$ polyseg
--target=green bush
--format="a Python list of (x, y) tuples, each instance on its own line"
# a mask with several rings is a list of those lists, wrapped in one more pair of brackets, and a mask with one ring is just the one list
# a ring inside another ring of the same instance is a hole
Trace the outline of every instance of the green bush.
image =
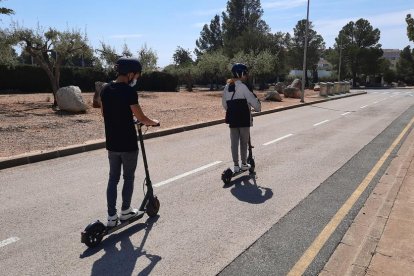
[[(13, 67), (8, 67), (4, 65), (0, 65), (0, 94), (52, 92), (52, 90), (49, 79), (45, 71), (41, 68), (37, 66), (27, 65), (20, 65)], [(91, 92), (95, 91), (95, 81), (102, 81), (107, 82), (116, 78), (114, 72), (108, 72), (101, 68), (85, 67), (61, 67), (60, 84), (61, 87), (72, 85), (78, 86), (84, 92)], [(144, 73), (140, 79), (137, 87), (139, 90), (154, 91), (176, 91), (178, 81), (176, 77), (164, 72), (153, 72), (149, 73)]]
[(153, 91), (172, 92), (177, 91), (178, 79), (169, 73), (155, 71), (150, 73), (144, 73), (141, 78), (138, 79), (137, 86), (138, 91)]
[(0, 65), (0, 93), (22, 93), (45, 92), (51, 92), (52, 90), (49, 80), (46, 73), (39, 67), (28, 65), (22, 65), (14, 67), (9, 67), (5, 65)]

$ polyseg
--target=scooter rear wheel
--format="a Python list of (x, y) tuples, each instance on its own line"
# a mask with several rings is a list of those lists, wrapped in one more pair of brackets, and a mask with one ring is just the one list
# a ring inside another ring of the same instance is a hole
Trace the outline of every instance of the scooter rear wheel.
[(230, 182), (233, 175), (233, 171), (232, 173), (231, 169), (228, 169), (226, 170), (222, 173), (221, 178), (225, 185), (228, 185)]
[(148, 202), (146, 208), (146, 212), (149, 217), (155, 217), (157, 215), (160, 208), (160, 202), (156, 196), (153, 197), (155, 198), (148, 200)]
[(102, 222), (95, 222), (88, 226), (85, 230), (85, 236), (84, 243), (89, 247), (96, 247), (102, 240), (106, 228), (105, 227)]

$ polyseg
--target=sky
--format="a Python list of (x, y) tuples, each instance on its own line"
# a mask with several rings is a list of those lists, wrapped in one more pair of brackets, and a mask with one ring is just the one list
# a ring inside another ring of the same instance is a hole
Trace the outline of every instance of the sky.
[[(126, 0), (122, 1), (104, 0), (2, 0), (0, 6), (14, 10), (16, 14), (9, 16), (1, 16), (0, 27), (4, 29), (9, 27), (12, 22), (16, 22), (21, 26), (34, 29), (40, 26), (45, 29), (52, 27), (62, 31), (75, 29), (87, 34), (89, 45), (96, 49), (100, 47), (100, 42), (110, 45), (120, 54), (125, 43), (136, 57), (138, 50), (145, 46), (155, 51), (158, 57), (158, 66), (163, 67), (173, 62), (173, 55), (178, 46), (191, 51), (195, 49), (195, 41), (200, 37), (200, 33), (204, 24), (209, 24), (216, 14), (220, 14), (226, 10), (227, 0)], [(405, 16), (410, 13), (414, 16), (414, 0), (310, 0), (309, 19), (313, 25), (313, 29), (324, 38), (327, 47), (332, 47), (335, 39), (342, 27), (351, 21), (355, 21), (361, 18), (368, 20), (374, 28), (378, 28), (382, 32), (380, 41), (383, 49), (402, 49), (407, 46), (414, 46), (407, 38)], [(261, 4), (264, 11), (262, 19), (270, 26), (272, 34), (281, 31), (293, 34), (293, 29), (299, 20), (306, 19), (306, 13), (308, 0), (262, 0)]]

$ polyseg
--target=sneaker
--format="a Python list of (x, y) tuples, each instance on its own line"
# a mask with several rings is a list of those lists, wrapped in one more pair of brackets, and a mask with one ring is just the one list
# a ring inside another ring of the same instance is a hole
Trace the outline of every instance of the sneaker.
[(123, 210), (121, 211), (121, 215), (120, 220), (127, 220), (132, 217), (136, 216), (138, 213), (138, 209), (134, 209), (131, 207), (127, 208), (129, 209)]
[(107, 227), (115, 227), (118, 223), (118, 215), (116, 214), (112, 216), (108, 216), (107, 225)]
[(250, 169), (251, 167), (251, 165), (249, 164), (242, 164), (241, 169), (241, 170), (245, 171)]
[(237, 165), (238, 166), (234, 166), (233, 174), (234, 173), (238, 173), (240, 171), (240, 167)]

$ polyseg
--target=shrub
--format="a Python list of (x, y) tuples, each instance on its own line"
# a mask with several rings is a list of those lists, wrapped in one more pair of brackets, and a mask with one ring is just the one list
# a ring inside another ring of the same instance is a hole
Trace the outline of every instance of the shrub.
[(178, 79), (169, 73), (155, 71), (150, 73), (144, 73), (141, 78), (139, 78), (137, 83), (137, 87), (139, 91), (162, 91), (164, 92), (177, 91)]

